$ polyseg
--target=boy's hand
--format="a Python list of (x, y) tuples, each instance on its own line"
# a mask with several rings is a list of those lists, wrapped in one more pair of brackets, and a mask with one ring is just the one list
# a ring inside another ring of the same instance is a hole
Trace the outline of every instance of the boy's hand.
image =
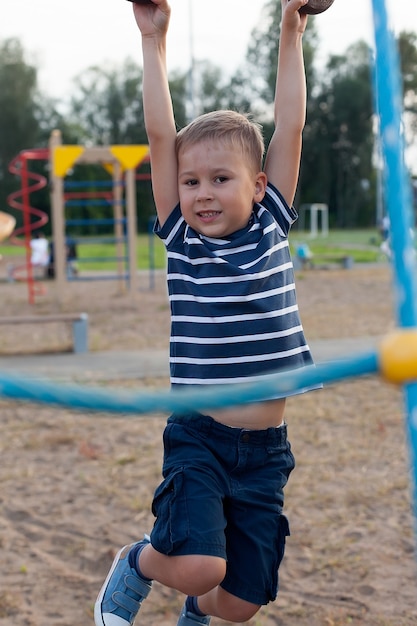
[(136, 21), (143, 37), (147, 37), (157, 35), (166, 34), (168, 28), (171, 10), (167, 0), (152, 0), (147, 2), (134, 2), (133, 9)]
[(289, 29), (297, 31), (303, 34), (307, 24), (307, 14), (300, 14), (299, 9), (307, 4), (309, 0), (281, 0), (282, 12), (282, 25)]

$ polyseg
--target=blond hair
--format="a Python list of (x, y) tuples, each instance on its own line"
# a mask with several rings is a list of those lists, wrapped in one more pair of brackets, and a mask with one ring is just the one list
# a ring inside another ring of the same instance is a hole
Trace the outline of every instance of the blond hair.
[(186, 148), (201, 142), (208, 141), (220, 142), (240, 151), (254, 172), (261, 172), (264, 150), (264, 143), (261, 126), (244, 114), (229, 110), (218, 110), (201, 115), (178, 132), (176, 140), (176, 150), (177, 156)]

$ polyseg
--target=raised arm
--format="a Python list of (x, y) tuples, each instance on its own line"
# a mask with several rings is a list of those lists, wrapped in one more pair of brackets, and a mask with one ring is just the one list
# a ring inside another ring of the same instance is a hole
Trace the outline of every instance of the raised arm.
[(170, 16), (170, 7), (167, 0), (154, 0), (146, 4), (134, 4), (134, 14), (142, 36), (143, 66), (143, 98), (145, 125), (150, 148), (152, 187), (159, 221), (163, 224), (177, 203), (178, 199), (177, 162), (175, 151), (176, 130), (171, 97), (169, 89), (166, 62), (166, 39)]
[(302, 36), (306, 28), (307, 16), (299, 13), (298, 9), (307, 3), (307, 0), (281, 0), (282, 12), (281, 32), (279, 44), (278, 65), (274, 110), (275, 131), (270, 142), (265, 162), (265, 170), (268, 180), (278, 188), (287, 202), (291, 206), (293, 202), (298, 181), (302, 142), (302, 132), (305, 124), (306, 106), (306, 85), (302, 43)]

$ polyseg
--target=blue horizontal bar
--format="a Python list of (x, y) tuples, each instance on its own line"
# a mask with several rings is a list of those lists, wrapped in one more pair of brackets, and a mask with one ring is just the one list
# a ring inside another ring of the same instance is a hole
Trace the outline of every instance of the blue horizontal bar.
[(122, 224), (126, 224), (127, 220), (126, 218), (117, 219), (111, 218), (99, 218), (95, 219), (70, 219), (65, 221), (66, 226), (71, 225), (71, 226), (92, 225), (105, 225)]
[[(102, 181), (71, 181), (67, 180), (64, 185), (64, 190), (75, 189), (79, 188), (80, 189), (108, 188), (111, 189), (114, 185), (114, 180)], [(119, 181), (115, 184), (124, 186), (124, 181)]]
[(112, 200), (101, 199), (97, 199), (91, 198), (93, 199), (77, 199), (67, 200), (65, 203), (65, 207), (69, 208), (74, 207), (89, 207), (112, 206), (113, 204)]

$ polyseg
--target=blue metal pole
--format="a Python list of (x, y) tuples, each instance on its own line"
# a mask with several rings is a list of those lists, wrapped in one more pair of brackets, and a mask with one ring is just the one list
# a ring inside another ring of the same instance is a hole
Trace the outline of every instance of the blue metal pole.
[[(394, 285), (397, 322), (401, 327), (415, 327), (417, 323), (415, 273), (415, 255), (413, 246), (412, 231), (413, 222), (412, 215), (411, 186), (404, 159), (404, 140), (402, 126), (402, 92), (399, 57), (394, 34), (389, 25), (385, 0), (372, 0), (376, 51), (376, 92), (380, 122), (380, 130), (385, 171), (385, 186), (386, 202), (391, 225), (390, 235), (393, 254)], [(409, 438), (410, 458), (413, 475), (414, 509), (415, 519), (417, 523), (417, 382), (404, 387), (407, 432)]]

